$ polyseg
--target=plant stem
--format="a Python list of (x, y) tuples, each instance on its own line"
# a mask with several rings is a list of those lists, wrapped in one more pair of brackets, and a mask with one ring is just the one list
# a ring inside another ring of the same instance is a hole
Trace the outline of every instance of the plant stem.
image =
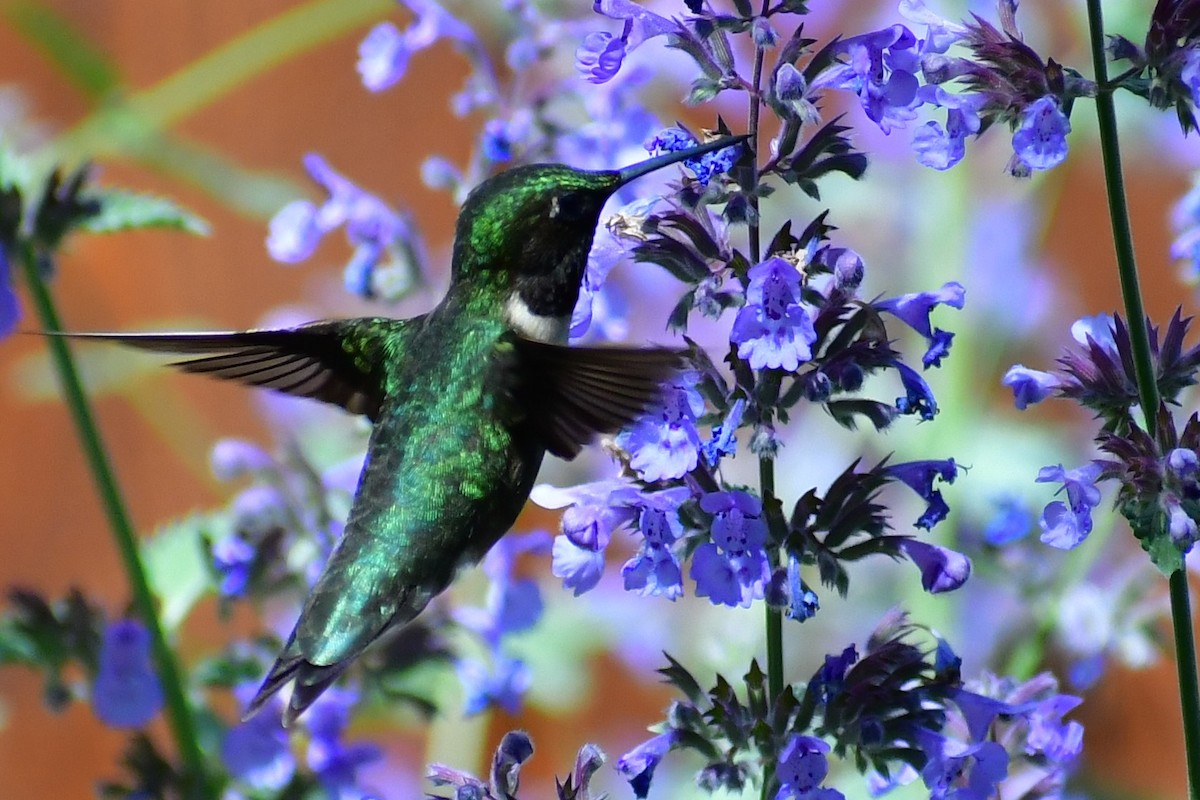
[(135, 606), (151, 636), (154, 659), (166, 700), (168, 720), (186, 775), (198, 799), (214, 796), (209, 790), (203, 755), (200, 748), (192, 709), (185, 694), (182, 672), (166, 639), (140, 555), (134, 531), (75, 365), (64, 337), (57, 335), (62, 329), (53, 300), (39, 269), (38, 254), (29, 242), (21, 244), (19, 254), (28, 286), (43, 330), (51, 334), (47, 341), (83, 451), (93, 476), (102, 505), (126, 571)]
[[(1101, 88), (1096, 98), (1102, 156), (1120, 283), (1131, 341), (1136, 378), (1147, 433), (1154, 438), (1156, 416), (1160, 403), (1149, 339), (1148, 326), (1141, 297), (1121, 167), (1115, 109), (1105, 61), (1101, 0), (1087, 0), (1090, 40), (1096, 82)], [(1200, 688), (1197, 683), (1197, 669), (1186, 567), (1181, 567), (1169, 577), (1170, 595), (1188, 775), (1189, 799), (1200, 800), (1200, 701)]]

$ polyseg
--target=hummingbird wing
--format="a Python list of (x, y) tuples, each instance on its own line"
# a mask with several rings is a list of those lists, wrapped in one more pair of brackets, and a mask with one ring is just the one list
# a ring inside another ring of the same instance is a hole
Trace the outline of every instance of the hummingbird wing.
[(68, 337), (112, 341), (143, 350), (180, 354), (203, 354), (198, 357), (170, 363), (186, 372), (199, 373), (327, 402), (375, 419), (384, 396), (386, 379), (385, 365), (403, 356), (409, 335), (422, 317), (410, 319), (364, 318), (315, 322), (288, 329), (227, 332), (111, 333), (71, 333)]
[(569, 347), (521, 338), (516, 343), (524, 379), (519, 391), (522, 406), (528, 409), (528, 419), (552, 454), (572, 459), (596, 434), (616, 432), (638, 417), (660, 396), (662, 384), (686, 366), (685, 351), (663, 348), (597, 347)]

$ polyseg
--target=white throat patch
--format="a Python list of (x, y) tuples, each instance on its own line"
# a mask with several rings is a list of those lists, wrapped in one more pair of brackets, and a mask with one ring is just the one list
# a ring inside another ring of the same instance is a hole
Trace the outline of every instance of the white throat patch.
[(514, 292), (509, 297), (505, 305), (505, 318), (512, 328), (528, 339), (553, 344), (566, 344), (570, 320), (570, 316), (545, 316), (534, 313), (522, 299), (518, 293)]

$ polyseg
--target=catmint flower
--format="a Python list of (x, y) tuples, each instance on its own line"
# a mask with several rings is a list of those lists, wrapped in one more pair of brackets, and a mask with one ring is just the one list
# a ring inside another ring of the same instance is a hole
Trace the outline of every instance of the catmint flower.
[(988, 800), (995, 796), (997, 784), (1007, 776), (1009, 758), (1004, 748), (995, 742), (964, 744), (929, 731), (922, 731), (919, 744), (927, 759), (920, 775), (929, 791), (931, 800)]
[(1071, 130), (1070, 122), (1062, 111), (1058, 100), (1051, 96), (1043, 96), (1024, 109), (1012, 139), (1012, 144), (1017, 158), (1025, 168), (1035, 170), (1051, 169), (1066, 159), (1068, 149), (1066, 136)]
[(1053, 392), (1062, 388), (1062, 380), (1054, 374), (1024, 367), (1019, 364), (1009, 368), (1002, 380), (1003, 385), (1010, 387), (1013, 393), (1015, 407), (1019, 410), (1023, 410), (1029, 406), (1041, 402)]
[(639, 800), (647, 797), (654, 771), (665, 755), (680, 739), (679, 731), (669, 730), (642, 743), (619, 759), (616, 766), (618, 771), (628, 782)]
[(767, 541), (767, 526), (762, 517), (761, 500), (745, 492), (711, 492), (700, 499), (701, 510), (713, 515), (711, 530), (712, 540), (699, 546), (693, 554), (690, 575), (695, 582), (697, 596), (707, 596), (715, 604), (748, 607), (753, 599), (761, 599), (771, 576), (764, 548)]
[(939, 291), (912, 293), (874, 303), (875, 308), (892, 314), (923, 336), (928, 341), (928, 348), (921, 361), (925, 368), (940, 366), (941, 360), (948, 352), (953, 337), (952, 333), (932, 327), (930, 317), (932, 310), (942, 304), (960, 310), (964, 303), (965, 291), (962, 285), (956, 282), (947, 282)]
[[(220, 748), (221, 760), (232, 777), (252, 790), (277, 792), (289, 783), (294, 775), (296, 764), (290, 748), (288, 731), (279, 724), (279, 717), (282, 712), (282, 702), (273, 697), (259, 714), (228, 729), (222, 738)], [(244, 684), (233, 690), (243, 708), (254, 695), (257, 685)]]
[(594, 0), (593, 7), (594, 11), (610, 18), (623, 21), (623, 29), (619, 38), (607, 33), (593, 33), (586, 36), (582, 45), (576, 53), (576, 70), (588, 81), (598, 84), (611, 80), (619, 70), (625, 57), (647, 40), (674, 32), (679, 25), (628, 0)]
[(491, 667), (477, 659), (463, 659), (457, 663), (456, 670), (464, 689), (465, 696), (463, 713), (469, 716), (477, 714), (493, 706), (501, 708), (510, 714), (519, 713), (521, 701), (531, 684), (531, 675), (523, 661), (498, 654), (494, 658)]
[(422, 182), (428, 187), (435, 190), (445, 190), (453, 193), (457, 192), (463, 181), (463, 176), (460, 170), (447, 159), (437, 156), (430, 156), (423, 161), (420, 170)]
[(747, 401), (743, 398), (738, 398), (730, 407), (722, 423), (713, 427), (711, 440), (703, 445), (702, 451), (706, 464), (713, 468), (717, 467), (722, 457), (736, 455), (736, 431), (740, 425)]
[(918, 163), (936, 170), (946, 170), (957, 164), (965, 156), (965, 144), (967, 136), (978, 135), (982, 127), (979, 111), (987, 99), (984, 95), (973, 93), (954, 94), (947, 92), (939, 86), (928, 85), (922, 87), (918, 94), (927, 104), (948, 109), (945, 127), (933, 120), (927, 122), (914, 132), (912, 144)]
[(1060, 465), (1042, 467), (1035, 482), (1062, 482), (1063, 486), (1058, 492), (1067, 491), (1067, 503), (1056, 501), (1045, 506), (1040, 523), (1043, 531), (1041, 541), (1059, 549), (1073, 549), (1092, 531), (1091, 509), (1100, 503), (1101, 495), (1095, 482), (1101, 473), (1101, 466), (1094, 462), (1089, 462), (1081, 467), (1067, 471)]
[(440, 38), (447, 38), (470, 43), (476, 39), (469, 27), (458, 21), (433, 0), (402, 0), (418, 19), (402, 33), (392, 22), (381, 23), (371, 30), (359, 46), (359, 59), (357, 67), (365, 87), (374, 92), (379, 92), (393, 85), (403, 77), (411, 55), (430, 46)]
[(110, 727), (124, 729), (142, 728), (157, 715), (164, 702), (162, 687), (151, 660), (151, 635), (141, 622), (131, 619), (111, 622), (105, 629), (98, 662), (97, 672), (92, 688), (92, 705), (97, 717)]
[(21, 315), (18, 300), (12, 286), (9, 259), (4, 247), (0, 245), (0, 338), (7, 336), (14, 331)]
[(323, 693), (306, 714), (304, 723), (310, 734), (306, 755), (307, 764), (316, 775), (329, 797), (342, 797), (359, 796), (357, 773), (362, 766), (380, 759), (383, 752), (376, 746), (367, 742), (345, 743), (341, 739), (348, 722), (351, 709), (358, 702), (358, 692), (348, 689), (332, 687)]
[(730, 341), (738, 346), (738, 355), (749, 362), (753, 369), (776, 368), (791, 372), (812, 358), (811, 345), (817, 340), (811, 311), (800, 302), (801, 277), (796, 268), (782, 257), (772, 257), (752, 267), (748, 272), (749, 282), (746, 294), (746, 305), (739, 309), (730, 333)]
[(219, 577), (218, 590), (223, 597), (230, 598), (242, 596), (246, 590), (256, 553), (254, 547), (235, 531), (219, 539), (212, 546), (213, 566)]
[(567, 507), (562, 519), (562, 535), (555, 538), (552, 547), (552, 574), (562, 579), (564, 588), (569, 588), (578, 596), (594, 588), (602, 577), (605, 561), (604, 552), (615, 529), (631, 522), (637, 515), (638, 490), (625, 481), (606, 480), (564, 489), (543, 484), (533, 487), (530, 497), (536, 504), (552, 509)]
[(937, 403), (927, 382), (914, 370), (898, 360), (893, 360), (891, 364), (899, 373), (906, 392), (906, 396), (897, 398), (894, 406), (900, 414), (917, 414), (925, 421), (932, 420), (938, 411)]
[(838, 62), (826, 69), (813, 80), (813, 88), (831, 88), (847, 90), (857, 94), (867, 115), (885, 134), (898, 127), (902, 127), (916, 117), (916, 109), (922, 102), (918, 95), (919, 81), (916, 74), (920, 69), (916, 37), (903, 25), (893, 25), (884, 29), (844, 39), (837, 46), (838, 53), (848, 56), (847, 62)]
[(250, 538), (259, 539), (274, 530), (286, 527), (288, 522), (288, 514), (286, 501), (278, 488), (265, 484), (256, 484), (245, 489), (235, 497), (231, 508), (232, 523), (235, 530)]
[(1114, 336), (1114, 318), (1106, 312), (1089, 317), (1083, 317), (1072, 323), (1070, 330), (1073, 339), (1085, 348), (1091, 343), (1095, 343), (1110, 353), (1117, 354), (1117, 348)]
[(683, 526), (678, 513), (678, 505), (691, 493), (685, 487), (645, 496), (640, 513), (638, 527), (644, 538), (640, 552), (622, 567), (625, 590), (639, 592), (644, 595), (658, 595), (674, 600), (683, 594), (681, 567), (671, 547), (683, 536)]
[(953, 484), (958, 472), (958, 467), (952, 458), (945, 460), (924, 460), (891, 465), (884, 467), (882, 473), (890, 479), (902, 481), (928, 503), (926, 510), (915, 524), (920, 527), (928, 530), (945, 518), (949, 510), (939, 490), (934, 488), (935, 479)]
[(1026, 536), (1034, 525), (1033, 516), (1024, 503), (1012, 496), (1005, 496), (994, 502), (997, 512), (985, 526), (983, 532), (984, 541), (993, 546), (1003, 546)]
[(220, 481), (230, 481), (271, 468), (274, 462), (268, 454), (256, 445), (239, 439), (227, 438), (220, 440), (214, 445), (210, 455), (210, 464), (214, 476)]
[(780, 752), (775, 771), (780, 787), (776, 795), (776, 800), (792, 800), (803, 796), (820, 785), (828, 773), (828, 764), (826, 755), (831, 749), (830, 745), (820, 738), (804, 735), (792, 735)]
[(697, 466), (701, 444), (695, 421), (704, 412), (704, 401), (693, 386), (676, 383), (665, 385), (661, 399), (644, 414), (631, 428), (621, 432), (616, 439), (616, 444), (630, 454), (630, 464), (642, 480), (649, 482), (681, 478)]
[[(691, 171), (702, 186), (707, 186), (714, 176), (730, 171), (743, 151), (742, 145), (739, 143), (698, 157), (686, 159), (682, 162), (684, 167)], [(660, 132), (645, 143), (645, 149), (653, 154), (676, 152), (694, 147), (699, 144), (698, 140), (687, 131), (677, 127), (671, 127)]]
[(923, 588), (929, 593), (934, 594), (952, 591), (963, 585), (971, 574), (971, 561), (964, 555), (956, 551), (910, 538), (904, 538), (900, 544), (900, 548), (921, 570)]
[(1170, 246), (1170, 253), (1173, 259), (1186, 261), (1189, 267), (1187, 276), (1193, 283), (1200, 275), (1200, 183), (1197, 183), (1176, 203), (1172, 211), (1172, 224), (1177, 235)]
[(412, 232), (404, 219), (380, 199), (364, 191), (334, 170), (317, 154), (308, 154), (303, 162), (312, 179), (326, 190), (329, 198), (319, 207), (306, 200), (295, 201), (284, 207), (271, 221), (267, 246), (272, 257), (283, 263), (295, 263), (310, 257), (321, 237), (338, 227), (345, 226), (346, 236), (355, 251), (346, 269), (345, 280), (351, 291), (367, 297), (374, 297), (377, 268), (385, 255), (391, 255), (395, 267), (408, 271), (406, 252), (415, 246)]

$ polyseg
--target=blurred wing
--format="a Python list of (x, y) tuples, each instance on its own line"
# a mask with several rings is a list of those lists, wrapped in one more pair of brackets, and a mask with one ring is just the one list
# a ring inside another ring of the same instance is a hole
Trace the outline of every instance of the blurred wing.
[(616, 432), (638, 417), (661, 396), (661, 385), (686, 366), (684, 351), (661, 348), (593, 347), (569, 347), (521, 339), (516, 343), (521, 372), (521, 403), (528, 413), (527, 421), (538, 431), (549, 451), (561, 457), (572, 458), (598, 434)]
[(417, 319), (366, 318), (316, 322), (289, 329), (234, 332), (110, 333), (67, 334), (74, 338), (110, 341), (149, 351), (199, 356), (170, 363), (187, 372), (203, 374), (331, 403), (374, 419), (382, 402), (388, 361), (403, 356), (405, 346)]

